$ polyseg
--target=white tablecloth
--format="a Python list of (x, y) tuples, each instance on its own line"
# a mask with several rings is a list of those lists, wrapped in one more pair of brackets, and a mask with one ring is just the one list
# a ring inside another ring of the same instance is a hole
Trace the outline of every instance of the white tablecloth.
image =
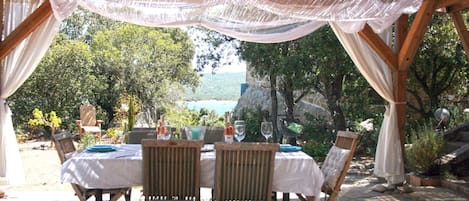
[[(123, 144), (117, 145), (117, 150), (111, 152), (99, 153), (84, 151), (78, 153), (64, 163), (61, 170), (61, 182), (78, 184), (86, 188), (98, 188), (102, 189), (141, 186), (143, 182), (141, 145), (137, 144)], [(313, 158), (300, 151), (298, 152), (277, 152), (275, 162), (273, 185), (273, 191), (299, 193), (309, 196), (315, 196), (318, 201), (320, 190), (324, 179), (323, 175)], [(204, 187), (212, 188), (214, 181), (215, 159), (215, 151), (202, 152), (201, 157), (201, 186)]]

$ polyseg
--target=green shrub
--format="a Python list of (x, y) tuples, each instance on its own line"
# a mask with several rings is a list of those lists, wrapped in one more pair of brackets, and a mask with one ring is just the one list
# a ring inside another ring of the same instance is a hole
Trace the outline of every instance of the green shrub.
[(414, 171), (418, 174), (430, 176), (436, 175), (440, 175), (440, 164), (439, 160), (443, 153), (445, 148), (445, 143), (442, 135), (437, 135), (435, 131), (430, 127), (425, 126), (419, 130), (421, 131), (413, 132), (411, 136), (412, 144), (409, 148), (406, 149), (405, 156), (407, 162), (408, 168)]
[[(233, 124), (235, 120), (244, 120), (246, 123), (246, 136), (243, 142), (265, 142), (265, 137), (261, 134), (260, 129), (261, 122), (264, 120), (264, 114), (266, 113), (260, 110), (262, 109), (258, 108), (256, 109), (242, 109), (239, 114), (239, 116), (233, 116), (231, 124), (232, 123)], [(276, 137), (274, 133), (273, 137), (269, 138), (270, 143), (271, 142), (276, 142)]]
[(326, 157), (328, 152), (332, 145), (333, 144), (327, 143), (317, 143), (316, 141), (312, 141), (302, 145), (302, 150), (309, 155), (315, 158), (316, 161), (321, 161), (320, 159)]
[(79, 148), (82, 149), (86, 149), (88, 147), (96, 144), (96, 140), (95, 135), (91, 132), (85, 132), (81, 140), (80, 139)]

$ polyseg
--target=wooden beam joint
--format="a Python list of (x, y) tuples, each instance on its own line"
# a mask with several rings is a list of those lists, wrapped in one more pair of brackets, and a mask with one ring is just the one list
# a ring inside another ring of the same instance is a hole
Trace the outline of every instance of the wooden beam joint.
[(435, 11), (436, 1), (434, 0), (424, 0), (421, 6), (416, 15), (408, 34), (405, 39), (400, 52), (399, 53), (398, 62), (399, 70), (406, 71), (410, 66), (416, 53), (431, 20), (432, 16)]
[(376, 34), (368, 24), (366, 24), (363, 30), (359, 32), (359, 34), (370, 46), (383, 61), (390, 67), (392, 71), (397, 71), (398, 67), (397, 57), (395, 53), (392, 50), (381, 38), (381, 37)]

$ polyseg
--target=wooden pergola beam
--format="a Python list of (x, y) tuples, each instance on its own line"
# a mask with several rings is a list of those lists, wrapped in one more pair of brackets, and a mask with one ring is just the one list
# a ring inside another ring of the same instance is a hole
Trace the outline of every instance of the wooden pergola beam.
[(409, 20), (409, 16), (408, 14), (404, 14), (400, 16), (397, 22), (397, 31), (396, 29), (397, 35), (397, 50), (400, 51), (401, 51), (402, 48), (405, 40), (406, 35), (408, 34)]
[(359, 34), (381, 58), (391, 69), (393, 71), (397, 71), (398, 68), (397, 57), (395, 53), (392, 50), (381, 38), (381, 37), (376, 34), (368, 24), (366, 24), (363, 30), (359, 32)]
[(410, 66), (416, 53), (425, 33), (435, 11), (436, 0), (424, 0), (420, 8), (416, 14), (415, 18), (405, 39), (402, 47), (399, 53), (398, 58), (398, 65), (400, 71), (406, 71)]
[(469, 60), (469, 33), (466, 25), (462, 16), (460, 12), (451, 12), (449, 13), (455, 26), (457, 30), (464, 48), (467, 57)]
[(6, 36), (5, 40), (0, 43), (0, 59), (4, 60), (3, 59), (13, 50), (27, 37), (33, 32), (46, 20), (52, 15), (52, 9), (49, 1), (47, 0), (29, 16), (12, 32), (7, 36)]

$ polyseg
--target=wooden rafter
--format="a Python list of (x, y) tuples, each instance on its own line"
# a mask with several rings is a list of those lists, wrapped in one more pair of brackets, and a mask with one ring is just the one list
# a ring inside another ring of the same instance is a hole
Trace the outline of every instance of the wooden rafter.
[(416, 14), (415, 18), (405, 39), (401, 50), (399, 53), (398, 58), (399, 70), (403, 71), (407, 70), (410, 66), (416, 53), (425, 33), (435, 11), (436, 0), (424, 0), (420, 8)]
[(400, 16), (397, 22), (397, 51), (399, 51), (401, 50), (405, 40), (405, 38), (408, 33), (409, 20), (409, 16), (408, 14), (404, 14)]
[(397, 71), (398, 67), (397, 64), (397, 57), (396, 55), (388, 45), (374, 32), (370, 26), (366, 25), (365, 26), (363, 30), (359, 32), (359, 34), (370, 46), (385, 62), (390, 67), (392, 71)]
[(27, 37), (49, 17), (52, 15), (51, 3), (47, 0), (29, 16), (12, 32), (7, 36), (6, 36), (5, 40), (0, 43), (0, 57), (2, 60), (14, 49)]
[(469, 33), (466, 25), (462, 16), (460, 12), (451, 12), (449, 13), (454, 23), (459, 35), (468, 59), (469, 59)]

